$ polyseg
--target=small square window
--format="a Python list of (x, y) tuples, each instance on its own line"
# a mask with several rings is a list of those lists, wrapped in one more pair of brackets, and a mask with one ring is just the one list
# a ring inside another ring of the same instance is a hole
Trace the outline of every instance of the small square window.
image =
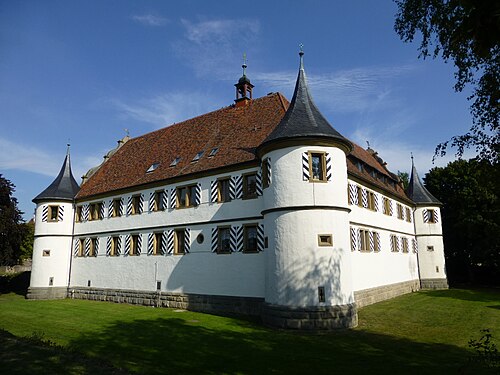
[(49, 286), (53, 286), (54, 278), (55, 277), (49, 277)]
[(331, 234), (319, 234), (318, 237), (318, 246), (333, 246), (333, 238)]
[(427, 246), (427, 251), (434, 251), (434, 246)]
[(161, 290), (161, 281), (157, 281), (156, 284), (156, 290)]
[(42, 255), (44, 257), (49, 257), (50, 255), (50, 250), (43, 250)]

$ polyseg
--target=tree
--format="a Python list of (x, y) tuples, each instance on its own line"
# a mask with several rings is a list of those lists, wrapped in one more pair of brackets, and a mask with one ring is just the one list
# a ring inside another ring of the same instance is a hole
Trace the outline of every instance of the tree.
[(32, 258), (34, 238), (34, 221), (30, 220), (29, 222), (20, 224), (21, 228), (22, 240), (20, 246), (20, 260), (23, 261)]
[(500, 130), (499, 126), (500, 108), (500, 0), (395, 0), (398, 7), (394, 29), (404, 42), (412, 42), (418, 33), (422, 37), (419, 49), (420, 57), (426, 58), (432, 55), (435, 58), (441, 55), (445, 62), (452, 59), (457, 69), (455, 73), (456, 82), (455, 91), (460, 92), (470, 85), (473, 93), (467, 98), (471, 101), (472, 126), (466, 134), (454, 136), (449, 140), (440, 144), (436, 148), (435, 154), (443, 157), (448, 146), (457, 147), (457, 156), (462, 156), (465, 148), (474, 147), (480, 158), (492, 161), (498, 161), (500, 156)]
[(402, 184), (403, 187), (405, 191), (407, 191), (409, 184), (409, 176), (408, 172), (402, 172), (398, 170), (397, 175)]
[(428, 190), (443, 203), (442, 212), (443, 235), (448, 274), (451, 283), (456, 282), (465, 282), (500, 283), (500, 163), (493, 164), (487, 161), (469, 160), (458, 160), (448, 164), (445, 168), (432, 168), (425, 178), (425, 184)]
[(15, 187), (10, 181), (6, 179), (0, 174), (0, 265), (9, 265), (9, 266), (17, 264), (20, 257), (20, 250), (22, 238), (23, 235), (21, 226), (23, 213), (17, 208), (17, 199), (12, 196), (13, 192), (15, 191)]

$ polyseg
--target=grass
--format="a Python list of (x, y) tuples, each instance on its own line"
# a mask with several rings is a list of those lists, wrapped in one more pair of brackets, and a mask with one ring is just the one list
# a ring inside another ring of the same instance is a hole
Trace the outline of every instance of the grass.
[(49, 372), (80, 374), (123, 373), (127, 372), (150, 374), (170, 373), (243, 374), (268, 374), (329, 373), (341, 371), (352, 373), (414, 373), (465, 374), (494, 373), (499, 368), (489, 369), (469, 360), (473, 353), (467, 348), (470, 338), (479, 339), (481, 329), (489, 328), (498, 344), (500, 336), (500, 290), (448, 290), (444, 291), (425, 291), (403, 296), (364, 308), (359, 311), (359, 328), (327, 334), (311, 334), (268, 329), (252, 321), (177, 310), (77, 300), (29, 301), (16, 294), (0, 294), (0, 328), (6, 330), (0, 334), (0, 368), (9, 368), (10, 374), (47, 373), (39, 367), (46, 362), (51, 366)]

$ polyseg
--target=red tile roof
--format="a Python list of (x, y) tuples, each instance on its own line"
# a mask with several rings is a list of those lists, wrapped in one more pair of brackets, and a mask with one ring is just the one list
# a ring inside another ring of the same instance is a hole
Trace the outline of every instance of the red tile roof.
[[(108, 161), (103, 163), (81, 188), (75, 199), (81, 199), (136, 187), (175, 178), (218, 169), (247, 162), (258, 161), (255, 150), (281, 121), (288, 107), (289, 103), (285, 97), (279, 93), (274, 93), (251, 101), (246, 105), (226, 107), (129, 140), (110, 157)], [(347, 160), (347, 166), (350, 174), (404, 199), (408, 199), (400, 185), (388, 183), (371, 175), (367, 169), (373, 168), (388, 179), (396, 182), (389, 172), (373, 154), (353, 143), (353, 149)], [(191, 161), (200, 150), (205, 152), (198, 162)], [(149, 173), (145, 173), (153, 163), (159, 163), (158, 169)], [(171, 162), (177, 157), (182, 158), (175, 167), (170, 167)], [(208, 157), (211, 149), (220, 148), (214, 157)], [(357, 165), (358, 159), (366, 166), (360, 171)]]

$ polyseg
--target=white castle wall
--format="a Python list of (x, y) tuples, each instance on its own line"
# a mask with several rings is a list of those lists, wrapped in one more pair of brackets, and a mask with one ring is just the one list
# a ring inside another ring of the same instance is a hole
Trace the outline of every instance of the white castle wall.
[[(271, 151), (265, 157), (270, 157), (272, 168), (272, 183), (264, 192), (264, 204), (267, 210), (264, 221), (269, 240), (269, 246), (266, 279), (266, 302), (274, 305), (304, 307), (345, 305), (353, 302), (348, 230), (346, 180), (347, 175), (345, 155), (339, 148), (312, 146), (310, 147), (293, 147)], [(332, 160), (332, 181), (311, 183), (302, 179), (302, 154), (309, 151), (327, 152)], [(318, 234), (333, 234), (333, 246), (319, 247)], [(317, 289), (321, 286), (325, 287), (325, 302), (319, 302)]]
[[(33, 248), (31, 280), (29, 286), (33, 288), (40, 287), (49, 287), (49, 279), (53, 278), (53, 287), (66, 287), (68, 284), (69, 270), (72, 242), (73, 214), (73, 207), (72, 203), (63, 202), (46, 202), (38, 204), (35, 212), (35, 236)], [(64, 211), (63, 220), (52, 222), (42, 220), (44, 207), (49, 205), (60, 206)], [(49, 256), (44, 256), (44, 250), (50, 251)]]

